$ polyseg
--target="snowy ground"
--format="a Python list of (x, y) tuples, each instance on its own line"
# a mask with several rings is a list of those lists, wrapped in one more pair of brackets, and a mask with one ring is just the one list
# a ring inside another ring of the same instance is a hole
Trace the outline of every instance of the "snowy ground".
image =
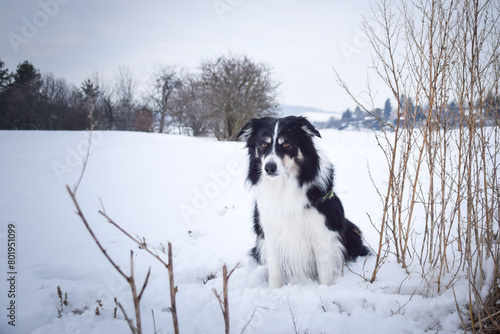
[[(247, 254), (254, 240), (251, 230), (251, 204), (244, 185), (246, 158), (241, 143), (231, 143), (169, 135), (117, 132), (94, 132), (86, 170), (77, 193), (78, 200), (89, 222), (109, 253), (127, 274), (130, 269), (129, 260), (130, 250), (134, 251), (136, 277), (141, 283), (150, 265), (152, 274), (141, 304), (144, 333), (154, 333), (153, 312), (158, 333), (173, 333), (168, 287), (168, 275), (164, 267), (130, 241), (97, 212), (104, 207), (107, 214), (132, 234), (145, 239), (148, 246), (159, 251), (170, 241), (173, 245), (175, 282), (178, 286), (177, 303), (181, 333), (224, 333), (224, 323), (220, 307), (212, 289), (222, 290), (222, 266), (226, 263), (230, 269), (240, 262), (229, 282), (231, 332), (240, 334), (246, 325), (245, 333), (462, 333), (453, 295), (451, 290), (431, 299), (422, 295), (422, 283), (417, 272), (408, 278), (394, 260), (386, 263), (375, 282), (370, 284), (363, 277), (370, 277), (375, 260), (373, 256), (351, 263), (334, 286), (321, 286), (314, 282), (275, 289), (267, 288), (265, 268), (255, 265)], [(2, 278), (0, 282), (1, 333), (130, 333), (121, 311), (114, 320), (115, 296), (122, 303), (130, 316), (134, 314), (129, 287), (104, 257), (78, 217), (64, 185), (74, 186), (79, 178), (88, 143), (88, 132), (14, 132), (0, 131), (0, 258)], [(380, 215), (380, 203), (368, 174), (368, 165), (378, 184), (384, 183), (384, 159), (372, 132), (323, 131), (324, 146), (336, 169), (336, 191), (343, 202), (347, 216), (361, 228), (369, 244), (377, 246), (378, 236), (368, 219), (368, 213), (375, 222)], [(10, 289), (7, 245), (9, 223), (15, 225), (16, 251), (15, 298), (8, 297)], [(465, 304), (468, 299), (467, 287), (459, 282), (455, 289), (459, 303)], [(61, 318), (57, 317), (60, 305), (57, 286), (67, 295), (68, 305), (64, 307)], [(9, 304), (15, 300), (15, 327), (8, 324)], [(101, 299), (100, 315), (94, 315)]]

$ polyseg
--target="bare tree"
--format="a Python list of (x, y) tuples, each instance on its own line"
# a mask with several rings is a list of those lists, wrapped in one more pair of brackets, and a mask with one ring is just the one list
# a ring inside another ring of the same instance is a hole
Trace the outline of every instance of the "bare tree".
[(135, 112), (134, 122), (133, 129), (136, 131), (153, 132), (154, 130), (154, 115), (153, 111), (147, 106), (145, 105), (143, 106), (138, 108)]
[(194, 74), (188, 74), (182, 79), (183, 85), (178, 91), (173, 102), (173, 117), (181, 132), (184, 129), (188, 134), (192, 134), (194, 136), (201, 136), (206, 135), (209, 133), (212, 115), (210, 106), (206, 102), (206, 92), (203, 87), (198, 76)]
[(162, 66), (152, 75), (153, 87), (149, 95), (149, 97), (152, 102), (154, 111), (160, 116), (159, 123), (159, 132), (163, 133), (167, 124), (168, 117), (171, 117), (173, 100), (173, 96), (182, 86), (181, 76), (179, 71), (174, 65), (170, 65), (166, 66)]
[(99, 77), (98, 86), (99, 84), (99, 98), (96, 107), (99, 111), (99, 115), (98, 128), (106, 130), (114, 130), (119, 129), (118, 125), (120, 116), (118, 107), (117, 98), (117, 92), (114, 84), (112, 81), (103, 79), (102, 77)]
[(137, 88), (137, 81), (132, 72), (128, 68), (121, 66), (118, 70), (116, 77), (115, 87), (116, 95), (116, 103), (120, 119), (120, 124), (119, 128), (125, 130), (132, 130), (134, 127), (134, 120), (136, 105), (135, 101)]
[(203, 86), (205, 103), (210, 107), (212, 116), (211, 129), (218, 139), (234, 140), (241, 127), (251, 118), (274, 115), (278, 107), (277, 98), (277, 89), (279, 85), (272, 80), (272, 69), (263, 64), (252, 62), (247, 56), (228, 56), (220, 56), (214, 60), (203, 61), (200, 67), (201, 73), (201, 82)]
[(52, 130), (56, 130), (61, 129), (64, 118), (68, 110), (68, 100), (71, 93), (71, 89), (64, 79), (57, 78), (51, 73), (42, 74), (42, 84), (40, 90), (41, 98), (42, 102), (39, 106), (39, 112), (43, 114), (42, 123), (43, 124), (42, 128)]

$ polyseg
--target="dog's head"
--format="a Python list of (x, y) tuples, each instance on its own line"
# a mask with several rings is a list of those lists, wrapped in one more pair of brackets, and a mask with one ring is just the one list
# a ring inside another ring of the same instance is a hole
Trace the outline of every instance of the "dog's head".
[[(314, 137), (320, 137), (319, 133), (313, 125), (304, 117), (289, 116), (284, 118), (274, 118), (268, 117), (257, 119), (253, 119), (244, 126), (237, 138), (245, 141), (250, 159), (250, 170), (249, 179), (254, 185), (261, 176), (273, 178), (288, 175), (297, 175), (303, 172), (303, 165), (307, 163), (318, 166), (317, 161), (318, 157), (315, 148), (313, 140)], [(313, 170), (309, 172), (318, 172)]]

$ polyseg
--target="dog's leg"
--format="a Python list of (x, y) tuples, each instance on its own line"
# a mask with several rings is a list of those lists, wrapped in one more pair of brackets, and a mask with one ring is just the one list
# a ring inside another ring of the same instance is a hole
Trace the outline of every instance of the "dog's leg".
[(259, 236), (256, 242), (256, 246), (251, 250), (251, 254), (257, 262), (259, 264), (266, 264), (267, 262), (267, 254), (265, 244), (265, 240), (263, 237)]
[(267, 259), (269, 274), (269, 288), (281, 288), (283, 285), (283, 278), (281, 272), (279, 259), (279, 255), (277, 251), (274, 247), (269, 247), (269, 245), (266, 245), (266, 249), (267, 253), (266, 255)]
[(318, 275), (318, 279), (320, 284), (328, 285), (332, 285), (334, 283), (336, 275), (336, 270), (337, 272), (336, 266), (332, 260), (330, 254), (323, 253), (318, 257), (316, 257)]
[(321, 241), (313, 245), (313, 251), (315, 255), (319, 284), (332, 285), (340, 272), (342, 261), (342, 245), (337, 234), (337, 233), (329, 231), (320, 239)]

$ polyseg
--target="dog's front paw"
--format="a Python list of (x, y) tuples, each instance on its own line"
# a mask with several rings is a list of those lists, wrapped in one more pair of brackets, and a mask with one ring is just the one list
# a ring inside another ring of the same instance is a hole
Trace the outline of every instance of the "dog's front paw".
[(320, 276), (318, 280), (319, 280), (319, 283), (323, 285), (330, 286), (334, 284), (336, 280), (336, 276), (338, 275), (323, 275), (325, 276)]
[(271, 280), (270, 278), (269, 283), (269, 288), (273, 289), (277, 289), (282, 287), (283, 285), (283, 284), (282, 280)]
[(281, 288), (283, 285), (283, 280), (280, 272), (275, 270), (270, 270), (269, 273), (269, 287), (272, 288)]

